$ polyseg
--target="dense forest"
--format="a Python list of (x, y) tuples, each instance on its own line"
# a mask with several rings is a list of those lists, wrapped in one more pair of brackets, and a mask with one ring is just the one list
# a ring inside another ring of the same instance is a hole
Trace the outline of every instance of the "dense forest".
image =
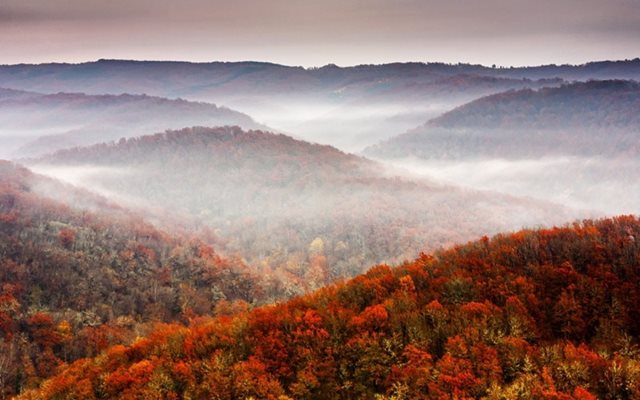
[[(239, 259), (222, 257), (209, 245), (199, 240), (171, 236), (155, 228), (130, 212), (113, 205), (100, 197), (34, 174), (15, 164), (2, 161), (0, 165), (0, 397), (37, 384), (42, 379), (54, 373), (56, 367), (80, 358), (95, 355), (110, 345), (130, 341), (142, 332), (146, 323), (153, 321), (186, 321), (199, 315), (212, 315), (220, 307), (232, 309), (261, 300), (264, 278), (258, 279)], [(72, 209), (65, 202), (83, 206)], [(47, 197), (54, 192), (57, 201)]]
[(0, 157), (15, 156), (34, 156), (65, 148), (100, 143), (138, 135), (142, 132), (153, 132), (195, 125), (217, 126), (222, 125), (238, 125), (248, 129), (263, 128), (245, 114), (213, 104), (194, 102), (178, 99), (169, 99), (144, 95), (87, 95), (80, 93), (67, 93), (45, 94), (4, 89), (0, 89), (0, 137), (8, 136), (17, 139), (13, 147), (0, 150)]
[(414, 258), (422, 251), (465, 241), (484, 234), (516, 229), (542, 221), (566, 221), (570, 216), (563, 208), (530, 200), (433, 184), (428, 181), (402, 178), (378, 163), (341, 152), (329, 146), (314, 145), (285, 136), (259, 131), (244, 131), (238, 128), (192, 128), (83, 148), (69, 149), (28, 162), (33, 168), (62, 176), (85, 169), (99, 168), (99, 172), (78, 180), (76, 184), (105, 193), (129, 206), (151, 214), (152, 220), (161, 224), (167, 222), (167, 215), (179, 215), (182, 221), (191, 221), (192, 228), (209, 227), (225, 240), (228, 250), (239, 253), (260, 273), (282, 275), (281, 281), (295, 283), (286, 287), (278, 298), (317, 288), (336, 279), (354, 276), (369, 266), (383, 262), (398, 262)]
[(560, 400), (633, 399), (640, 398), (640, 313), (639, 258), (640, 219), (624, 216), (615, 218), (583, 222), (560, 228), (522, 231), (483, 239), (410, 261), (394, 269), (382, 264), (347, 282), (334, 285), (281, 304), (209, 318), (195, 319), (188, 325), (158, 324), (150, 334), (127, 345), (114, 345), (96, 357), (65, 364), (40, 389), (24, 393), (19, 399), (198, 398), (236, 399), (241, 398), (277, 399), (298, 398), (335, 399), (371, 398), (384, 399), (556, 399)]

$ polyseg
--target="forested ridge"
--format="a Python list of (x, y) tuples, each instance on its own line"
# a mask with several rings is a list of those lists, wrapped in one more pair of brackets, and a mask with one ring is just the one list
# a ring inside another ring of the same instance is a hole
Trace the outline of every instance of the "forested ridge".
[(365, 153), (384, 158), (399, 158), (413, 156), (424, 159), (450, 159), (454, 160), (497, 157), (509, 159), (547, 157), (562, 155), (612, 157), (634, 157), (638, 155), (637, 137), (640, 129), (640, 84), (635, 81), (612, 80), (576, 82), (555, 87), (548, 87), (535, 90), (530, 89), (512, 90), (479, 98), (445, 113), (421, 126), (367, 149)]
[(229, 127), (215, 128), (195, 127), (88, 147), (65, 150), (26, 162), (45, 169), (58, 167), (78, 170), (99, 167), (102, 171), (79, 182), (86, 187), (105, 190), (112, 195), (131, 200), (127, 205), (147, 211), (151, 208), (160, 209), (163, 216), (179, 213), (184, 221), (192, 221), (194, 226), (208, 226), (227, 241), (227, 246), (242, 255), (250, 265), (261, 269), (261, 274), (273, 274), (284, 284), (277, 299), (320, 287), (337, 279), (354, 276), (370, 266), (382, 262), (398, 262), (414, 258), (423, 250), (465, 241), (483, 234), (515, 229), (542, 220), (560, 222), (568, 219), (566, 209), (546, 203), (436, 184), (424, 179), (413, 179), (387, 169), (384, 165), (324, 145), (312, 144), (280, 134)]
[(498, 235), (427, 255), (394, 268), (382, 264), (353, 279), (280, 304), (215, 317), (192, 320), (190, 325), (159, 324), (152, 333), (130, 345), (114, 345), (98, 356), (65, 365), (39, 389), (23, 394), (20, 399), (194, 398), (247, 399), (325, 398), (432, 399), (637, 399), (640, 395), (640, 353), (637, 340), (640, 333), (640, 245), (640, 220), (630, 215), (616, 218), (582, 222), (567, 226)]
[[(134, 214), (92, 194), (35, 174), (13, 163), (0, 161), (0, 395), (14, 393), (37, 384), (42, 379), (54, 373), (57, 366), (81, 357), (93, 356), (111, 344), (129, 342), (152, 321), (185, 321), (198, 315), (212, 315), (217, 307), (234, 307), (258, 301), (261, 295), (261, 282), (240, 259), (223, 257), (204, 241), (164, 233)], [(71, 208), (63, 203), (64, 198), (78, 205), (84, 204), (83, 208)], [(52, 200), (46, 193), (54, 195), (58, 200)]]
[(154, 132), (160, 130), (196, 125), (238, 125), (248, 128), (257, 128), (264, 127), (245, 114), (215, 104), (159, 97), (142, 94), (95, 95), (61, 92), (49, 94), (22, 91), (0, 88), (0, 135), (22, 136), (19, 147), (10, 152), (12, 156), (34, 156), (49, 153), (59, 149), (96, 144), (138, 135), (142, 132)]

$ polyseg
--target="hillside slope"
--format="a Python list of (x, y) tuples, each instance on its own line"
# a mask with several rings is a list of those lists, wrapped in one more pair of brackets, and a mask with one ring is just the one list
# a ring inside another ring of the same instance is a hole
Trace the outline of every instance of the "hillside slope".
[(383, 157), (405, 157), (411, 155), (423, 158), (458, 159), (492, 157), (515, 158), (563, 155), (586, 156), (636, 156), (640, 148), (640, 83), (628, 81), (590, 81), (585, 83), (575, 83), (554, 88), (511, 91), (480, 98), (437, 117), (422, 126), (369, 149), (365, 153)]
[(365, 155), (402, 164), (461, 185), (513, 194), (520, 194), (581, 208), (589, 208), (612, 214), (640, 212), (640, 185), (637, 179), (640, 168), (638, 157), (640, 150), (640, 83), (614, 80), (577, 83), (534, 91), (530, 90), (511, 91), (482, 98), (452, 110), (419, 127), (367, 149)]
[(415, 257), (420, 251), (467, 240), (474, 236), (539, 224), (543, 221), (561, 221), (569, 218), (563, 209), (544, 203), (432, 184), (427, 181), (401, 178), (377, 163), (324, 146), (314, 145), (285, 136), (259, 131), (244, 131), (238, 128), (192, 128), (85, 148), (67, 150), (29, 162), (36, 170), (59, 176), (78, 176), (74, 183), (106, 194), (124, 204), (144, 210), (157, 209), (156, 218), (161, 224), (166, 215), (179, 214), (193, 222), (193, 226), (210, 226), (252, 265), (290, 276), (293, 286), (282, 289), (291, 294), (320, 286), (337, 278), (352, 276), (361, 272), (363, 267), (385, 261), (396, 262)]
[[(309, 69), (257, 62), (217, 62), (207, 63), (130, 61), (124, 60), (101, 60), (89, 63), (0, 66), (0, 86), (48, 93), (67, 92), (82, 92), (90, 94), (110, 94), (131, 93), (218, 103), (246, 112), (266, 124), (283, 132), (292, 132), (309, 141), (333, 145), (347, 151), (359, 151), (365, 146), (386, 138), (395, 132), (407, 130), (425, 120), (426, 116), (436, 116), (445, 110), (481, 96), (511, 89), (532, 88), (561, 84), (561, 80), (552, 75), (547, 79), (512, 78), (506, 75), (508, 71), (469, 65), (398, 63), (382, 65), (365, 65), (343, 68), (332, 65)], [(204, 125), (211, 126), (223, 124), (206, 124), (193, 121), (182, 126)], [(165, 126), (148, 132), (174, 128), (179, 126)]]
[[(87, 95), (80, 93), (58, 93), (49, 95), (11, 90), (0, 90), (0, 143), (6, 135), (16, 138), (21, 137), (21, 146), (13, 149), (13, 156), (34, 156), (65, 148), (95, 144), (139, 135), (144, 132), (178, 128), (194, 125), (238, 125), (248, 129), (262, 127), (245, 114), (212, 104), (191, 102), (179, 99), (175, 100), (143, 95)], [(3, 149), (2, 153), (7, 156), (10, 149)]]
[(38, 390), (24, 394), (20, 399), (211, 398), (230, 399), (245, 398), (277, 399), (300, 398), (329, 399), (377, 398), (384, 399), (561, 399), (565, 400), (632, 399), (640, 397), (639, 313), (640, 221), (632, 216), (596, 221), (588, 221), (568, 227), (528, 231), (481, 240), (430, 256), (425, 256), (394, 269), (381, 265), (352, 280), (282, 304), (195, 323), (190, 326), (165, 325), (130, 346), (114, 346), (95, 359), (81, 360), (62, 370)]
[[(35, 174), (15, 164), (0, 160), (0, 393), (10, 393), (18, 388), (31, 386), (55, 371), (56, 365), (92, 355), (110, 344), (126, 342), (139, 334), (141, 324), (153, 321), (176, 321), (203, 314), (210, 314), (220, 300), (253, 302), (260, 293), (260, 281), (238, 260), (221, 257), (211, 247), (200, 241), (171, 237), (130, 212), (113, 205), (102, 198)], [(64, 204), (76, 204), (76, 209)]]

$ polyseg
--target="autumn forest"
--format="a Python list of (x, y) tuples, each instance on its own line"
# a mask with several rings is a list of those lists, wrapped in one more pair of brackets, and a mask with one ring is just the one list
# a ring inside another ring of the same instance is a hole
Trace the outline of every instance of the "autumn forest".
[[(640, 59), (596, 50), (595, 33), (570, 52), (559, 45), (563, 34), (580, 25), (575, 37), (606, 29), (606, 21), (622, 21), (609, 31), (618, 35), (633, 26), (634, 4), (614, 0), (606, 7), (587, 0), (570, 8), (585, 19), (553, 31), (551, 13), (573, 18), (558, 2), (532, 28), (527, 21), (541, 11), (523, 2), (497, 6), (498, 0), (484, 2), (491, 15), (438, 1), (403, 2), (392, 10), (378, 1), (360, 2), (227, 2), (194, 0), (174, 7), (163, 1), (60, 2), (24, 4), (11, 0), (0, 6), (0, 234), (0, 400), (199, 399), (235, 400), (354, 399), (391, 400), (640, 400)], [(371, 59), (377, 62), (313, 63), (307, 60), (317, 52), (331, 60)], [(459, 36), (467, 43), (492, 43), (457, 48), (450, 41)], [(190, 36), (194, 31), (217, 33), (200, 41)], [(614, 61), (575, 61), (575, 54)], [(545, 52), (535, 52), (535, 37), (543, 37)], [(128, 30), (133, 24), (145, 32), (145, 40)], [(289, 53), (304, 66), (281, 61)], [(331, 39), (345, 48), (328, 52)], [(295, 39), (304, 44), (305, 51), (294, 51)], [(315, 25), (327, 26), (313, 40)]]

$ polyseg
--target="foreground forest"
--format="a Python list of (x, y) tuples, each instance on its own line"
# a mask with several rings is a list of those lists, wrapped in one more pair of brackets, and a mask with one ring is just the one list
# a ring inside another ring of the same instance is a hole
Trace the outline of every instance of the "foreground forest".
[[(209, 245), (202, 241), (168, 234), (157, 229), (132, 213), (114, 205), (100, 197), (32, 173), (20, 166), (4, 161), (0, 163), (0, 398), (37, 384), (40, 380), (53, 374), (58, 366), (82, 357), (97, 355), (109, 345), (129, 342), (142, 331), (149, 321), (184, 322), (198, 315), (212, 315), (221, 307), (240, 307), (249, 302), (259, 301), (265, 276), (259, 279), (238, 259), (222, 257)], [(65, 202), (83, 206), (70, 208)], [(53, 193), (57, 200), (47, 197)]]
[(156, 399), (201, 398), (237, 399), (242, 398), (277, 399), (295, 398), (462, 399), (637, 399), (640, 395), (640, 350), (637, 339), (640, 332), (639, 219), (629, 216), (593, 221), (589, 220), (566, 227), (524, 231), (480, 240), (429, 255), (394, 268), (381, 265), (356, 278), (283, 303), (212, 318), (194, 319), (189, 326), (159, 323), (150, 334), (127, 345), (114, 345), (98, 356), (60, 366), (55, 375), (38, 389), (24, 394), (19, 399), (76, 399), (141, 398)]

